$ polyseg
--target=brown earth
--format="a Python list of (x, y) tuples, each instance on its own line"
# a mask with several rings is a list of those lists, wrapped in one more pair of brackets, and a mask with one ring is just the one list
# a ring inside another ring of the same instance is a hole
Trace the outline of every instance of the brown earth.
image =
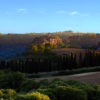
[(87, 51), (87, 49), (81, 49), (69, 48), (63, 48), (61, 49), (53, 49), (52, 51), (60, 55), (72, 53), (75, 54), (81, 54), (79, 53), (85, 54)]
[(88, 72), (90, 73), (85, 73), (72, 75), (59, 76), (55, 76), (42, 78), (36, 78), (36, 80), (39, 80), (37, 81), (44, 79), (52, 80), (56, 78), (59, 78), (67, 80), (79, 80), (83, 82), (87, 82), (93, 84), (100, 84), (100, 72)]

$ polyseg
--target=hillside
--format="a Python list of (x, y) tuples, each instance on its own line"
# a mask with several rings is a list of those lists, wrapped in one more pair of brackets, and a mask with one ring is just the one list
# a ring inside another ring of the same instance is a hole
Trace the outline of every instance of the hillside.
[[(26, 45), (27, 45), (34, 41), (35, 42), (34, 38), (36, 37), (45, 36), (49, 34), (47, 33), (36, 33), (20, 34), (14, 34), (8, 33), (10, 34), (0, 34), (0, 56), (4, 57), (7, 56), (9, 57), (13, 55), (18, 52), (20, 53), (21, 52), (25, 49)], [(63, 31), (65, 32), (60, 32), (48, 33), (52, 36), (58, 36), (62, 39), (65, 44), (78, 45), (79, 45), (83, 48), (85, 48), (87, 46), (95, 46), (93, 47), (97, 49), (100, 45), (100, 34), (96, 33), (98, 34), (94, 33), (96, 34), (92, 33), (76, 33), (72, 31)]]
[(43, 45), (48, 44), (58, 45), (62, 43), (62, 39), (61, 38), (57, 36), (53, 36), (49, 34), (48, 35), (37, 37), (33, 39), (32, 43), (35, 44), (45, 44)]
[(16, 53), (20, 53), (21, 52), (25, 49), (26, 45), (27, 45), (32, 42), (34, 38), (38, 36), (38, 34), (34, 35), (36, 34), (8, 34), (4, 35), (0, 35), (0, 56), (3, 57), (10, 57), (16, 54)]

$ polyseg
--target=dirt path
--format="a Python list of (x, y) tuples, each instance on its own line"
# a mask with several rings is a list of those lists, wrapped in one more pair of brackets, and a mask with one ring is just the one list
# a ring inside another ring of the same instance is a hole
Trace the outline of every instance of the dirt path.
[(79, 80), (84, 82), (88, 82), (94, 84), (95, 83), (99, 83), (100, 85), (100, 72), (90, 72), (88, 73), (79, 74), (73, 75), (69, 75), (59, 76), (55, 76), (42, 78), (36, 78), (37, 81), (38, 79), (38, 81), (43, 79), (47, 79), (52, 80), (56, 78), (59, 78), (69, 80)]

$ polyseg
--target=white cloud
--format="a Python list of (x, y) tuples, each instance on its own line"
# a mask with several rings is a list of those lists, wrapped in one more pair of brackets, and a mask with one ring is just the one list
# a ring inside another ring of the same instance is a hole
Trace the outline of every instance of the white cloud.
[(59, 14), (63, 14), (70, 15), (74, 15), (78, 14), (78, 11), (74, 11), (70, 12), (64, 10), (60, 10), (55, 13)]
[(74, 12), (71, 12), (68, 14), (73, 15), (77, 15), (79, 13), (76, 11), (72, 11)]
[(22, 8), (18, 9), (16, 9), (18, 13), (19, 12), (26, 12), (26, 9)]
[(77, 11), (68, 11), (64, 10), (60, 10), (55, 12), (58, 14), (64, 15), (68, 15), (72, 16), (77, 15), (86, 17), (90, 15), (87, 13), (81, 13)]

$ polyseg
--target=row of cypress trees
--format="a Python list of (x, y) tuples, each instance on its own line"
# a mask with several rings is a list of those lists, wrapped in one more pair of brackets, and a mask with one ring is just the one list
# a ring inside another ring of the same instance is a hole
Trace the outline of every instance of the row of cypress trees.
[(70, 70), (78, 68), (90, 67), (95, 66), (99, 66), (100, 64), (100, 53), (95, 51), (89, 51), (83, 55), (82, 53), (81, 53), (77, 55), (78, 54), (72, 54), (74, 53), (64, 55), (56, 56), (54, 58), (53, 54), (52, 57), (41, 58), (41, 57), (34, 59), (36, 58), (28, 57), (30, 58), (25, 57), (21, 58), (22, 57), (16, 58), (14, 58), (8, 61), (4, 60), (1, 60), (0, 63), (0, 69), (10, 69), (14, 71), (18, 71), (28, 73), (32, 73), (45, 72), (49, 72), (59, 70), (68, 70), (66, 69)]

